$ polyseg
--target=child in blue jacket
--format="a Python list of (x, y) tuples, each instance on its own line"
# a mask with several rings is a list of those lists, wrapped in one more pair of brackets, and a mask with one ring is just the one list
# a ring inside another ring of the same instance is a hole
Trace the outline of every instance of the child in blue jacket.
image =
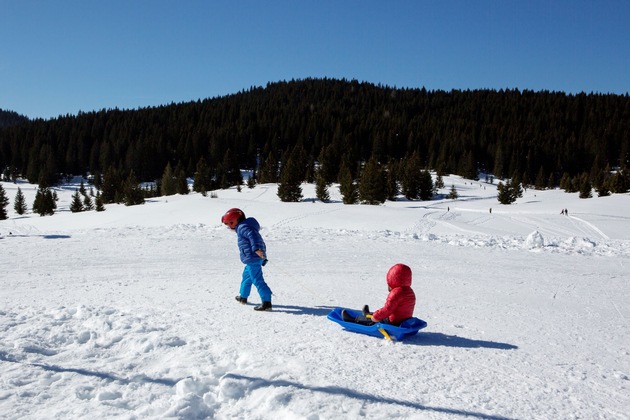
[(240, 287), (240, 292), (236, 299), (239, 303), (246, 304), (250, 293), (252, 284), (255, 286), (261, 298), (262, 304), (253, 308), (257, 311), (263, 311), (272, 310), (271, 298), (272, 292), (263, 277), (262, 266), (266, 264), (266, 247), (263, 239), (259, 232), (260, 226), (255, 218), (246, 218), (244, 212), (237, 208), (232, 208), (226, 212), (221, 219), (221, 222), (237, 233), (237, 238), (241, 261), (245, 266)]

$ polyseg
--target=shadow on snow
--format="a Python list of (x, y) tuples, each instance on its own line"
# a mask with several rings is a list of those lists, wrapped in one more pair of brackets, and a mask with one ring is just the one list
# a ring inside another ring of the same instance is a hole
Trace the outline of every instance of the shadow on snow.
[(518, 346), (510, 344), (490, 341), (469, 339), (457, 336), (434, 332), (424, 332), (420, 331), (417, 335), (404, 339), (404, 344), (409, 344), (423, 346), (440, 346), (466, 348), (484, 348), (504, 350), (511, 350), (518, 349)]
[(308, 307), (288, 305), (279, 305), (273, 304), (273, 312), (282, 312), (294, 315), (306, 315), (323, 316), (327, 316), (329, 312), (336, 308), (334, 307), (326, 306)]
[[(512, 344), (481, 340), (470, 339), (458, 336), (445, 334), (437, 332), (428, 332), (420, 331), (417, 335), (406, 337), (401, 341), (408, 345), (429, 346), (439, 346), (465, 348), (483, 348), (503, 350), (513, 350), (518, 349), (518, 346)], [(327, 316), (329, 312), (335, 309), (335, 307), (327, 306), (308, 307), (289, 305), (277, 305), (273, 304), (273, 312), (282, 312), (294, 315), (302, 315)], [(343, 331), (345, 333), (350, 331)]]
[(418, 410), (484, 419), (504, 420), (508, 417), (498, 416), (463, 410), (429, 406), (418, 403), (354, 391), (354, 390), (337, 386), (309, 386), (293, 381), (277, 379), (273, 380), (242, 375), (241, 374), (227, 373), (221, 379), (228, 379), (241, 380), (250, 382), (248, 389), (250, 391), (258, 388), (269, 387), (290, 387), (333, 395), (339, 395), (364, 401), (383, 404), (389, 404), (396, 405)]
[(21, 361), (9, 354), (4, 352), (0, 352), (0, 361), (25, 365), (26, 366), (31, 366), (54, 372), (61, 373), (65, 372), (94, 377), (106, 380), (119, 382), (124, 384), (137, 383), (151, 383), (173, 387), (180, 381), (177, 379), (172, 379), (152, 378), (142, 374), (136, 375), (130, 378), (125, 378), (109, 373), (85, 369), (79, 368), (67, 368), (55, 365), (40, 363), (30, 363)]

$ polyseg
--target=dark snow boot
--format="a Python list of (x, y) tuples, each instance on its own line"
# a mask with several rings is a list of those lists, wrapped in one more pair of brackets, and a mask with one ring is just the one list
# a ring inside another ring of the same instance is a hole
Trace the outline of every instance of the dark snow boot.
[(370, 306), (366, 305), (362, 308), (363, 316), (371, 315), (371, 313), (369, 309), (369, 307)]
[(254, 307), (254, 310), (257, 311), (270, 311), (272, 310), (272, 306), (271, 302), (267, 301), (263, 302), (261, 303), (263, 304)]
[(237, 302), (241, 303), (242, 304), (246, 304), (247, 302), (247, 298), (244, 298), (239, 295), (238, 294), (235, 298)]
[(344, 308), (341, 313), (343, 321), (347, 322), (351, 322), (354, 323), (355, 321), (355, 317), (351, 316)]

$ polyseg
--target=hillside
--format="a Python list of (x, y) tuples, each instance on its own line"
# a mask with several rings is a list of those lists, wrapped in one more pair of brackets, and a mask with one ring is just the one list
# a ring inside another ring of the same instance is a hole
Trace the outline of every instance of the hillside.
[(383, 164), (417, 154), (423, 167), (473, 178), (478, 171), (491, 172), (502, 178), (516, 176), (531, 184), (558, 186), (564, 173), (573, 178), (588, 172), (594, 184), (607, 169), (625, 168), (630, 160), (630, 96), (582, 94), (568, 95), (561, 92), (539, 92), (512, 90), (430, 91), (423, 88), (402, 89), (351, 80), (308, 79), (273, 83), (223, 97), (133, 110), (110, 109), (42, 121), (37, 120), (23, 126), (0, 130), (0, 169), (10, 165), (35, 184), (43, 178), (52, 184), (62, 175), (74, 175), (118, 170), (125, 178), (132, 170), (141, 181), (153, 181), (160, 178), (168, 164), (180, 168), (191, 178), (202, 157), (217, 178), (231, 168), (255, 168), (258, 163), (283, 161), (299, 146), (304, 159), (311, 167), (315, 159), (328, 165), (327, 181), (335, 183), (342, 161), (353, 167), (373, 156)]

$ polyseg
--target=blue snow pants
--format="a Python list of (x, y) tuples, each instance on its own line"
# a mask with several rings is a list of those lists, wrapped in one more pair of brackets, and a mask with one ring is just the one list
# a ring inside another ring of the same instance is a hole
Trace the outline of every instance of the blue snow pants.
[(260, 296), (262, 302), (271, 302), (272, 291), (266, 283), (263, 277), (262, 266), (262, 260), (246, 264), (242, 276), (242, 281), (240, 287), (240, 296), (244, 298), (248, 298), (250, 294), (252, 284), (255, 286)]

